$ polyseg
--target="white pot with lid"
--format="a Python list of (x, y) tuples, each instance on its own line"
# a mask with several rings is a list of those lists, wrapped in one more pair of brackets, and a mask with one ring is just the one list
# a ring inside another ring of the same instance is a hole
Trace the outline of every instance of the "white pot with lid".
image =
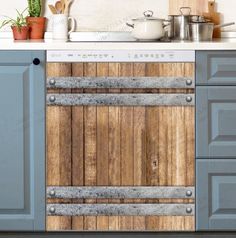
[(132, 32), (132, 36), (138, 40), (150, 40), (152, 41), (157, 40), (161, 38), (165, 35), (165, 31), (164, 29), (165, 25), (164, 23), (166, 20), (153, 17), (153, 11), (149, 10), (144, 12), (144, 17), (140, 18), (132, 19), (133, 24), (127, 23), (126, 23), (129, 27), (133, 28)]

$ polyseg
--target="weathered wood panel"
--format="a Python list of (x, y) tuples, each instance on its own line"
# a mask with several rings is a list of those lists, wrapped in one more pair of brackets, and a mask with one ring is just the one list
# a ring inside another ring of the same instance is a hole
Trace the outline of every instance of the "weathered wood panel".
[[(117, 186), (121, 185), (121, 179), (120, 175), (121, 171), (121, 165), (120, 161), (121, 157), (120, 151), (121, 153), (120, 128), (120, 107), (109, 107), (109, 113), (108, 117), (109, 127), (109, 140), (108, 144), (109, 148), (109, 169), (108, 174), (109, 180), (108, 182), (109, 186)], [(110, 217), (109, 218), (109, 230), (119, 230), (120, 225), (119, 218), (118, 216), (112, 216)], [(113, 77), (117, 77), (119, 76), (119, 72), (120, 64), (116, 63), (109, 63), (109, 75), (107, 76)], [(109, 92), (114, 93), (119, 93), (121, 89), (110, 89)], [(120, 200), (114, 200), (111, 202), (116, 203), (120, 203)]]
[[(84, 170), (84, 185), (92, 186), (97, 184), (97, 128), (97, 108), (94, 106), (90, 106), (88, 107), (84, 107), (84, 161), (85, 165)], [(97, 228), (97, 220), (96, 216), (86, 217), (85, 215), (84, 222), (84, 229), (87, 230), (96, 230)], [(96, 76), (96, 63), (85, 63), (84, 66), (84, 75), (89, 76)], [(96, 90), (90, 89), (89, 91), (89, 89), (84, 92), (88, 93), (92, 93), (96, 92)], [(85, 200), (86, 203), (92, 203), (96, 202), (96, 200)]]
[[(121, 142), (121, 185), (127, 186), (131, 185), (131, 187), (134, 183), (134, 166), (133, 168), (134, 160), (134, 154), (133, 141), (134, 143), (133, 137), (134, 133), (133, 122), (133, 107), (129, 107), (123, 106), (120, 109), (121, 134), (120, 136)], [(129, 77), (133, 76), (133, 64), (131, 63), (121, 63), (120, 65), (120, 69), (119, 76), (124, 77)], [(124, 216), (123, 218), (122, 216), (118, 219), (120, 219), (120, 230), (132, 230), (133, 228), (133, 217), (128, 217)], [(121, 202), (128, 203), (133, 201), (131, 200), (127, 200), (125, 199)], [(127, 91), (131, 93), (132, 93), (132, 90)]]
[[(134, 107), (134, 112), (133, 110), (134, 116), (134, 138), (136, 138), (133, 143), (134, 143), (134, 186), (141, 186), (142, 184), (146, 184), (146, 153), (145, 128), (146, 108), (144, 107)], [(133, 219), (133, 230), (146, 230), (145, 216), (135, 216)], [(133, 66), (133, 73), (134, 77), (136, 76), (143, 77), (145, 76), (146, 64), (144, 63), (135, 63)], [(142, 200), (137, 200), (137, 203), (142, 202)], [(142, 93), (142, 89), (138, 92)]]
[[(59, 107), (55, 106), (53, 107), (47, 108), (47, 185), (71, 185), (71, 107)], [(47, 217), (47, 230), (71, 230), (71, 217)], [(48, 76), (71, 76), (71, 64), (65, 63), (51, 63), (47, 65), (47, 72)], [(63, 93), (68, 92), (68, 90), (61, 90), (58, 92)]]
[[(84, 184), (84, 163), (85, 165), (84, 156), (84, 111), (83, 106), (75, 106), (77, 107), (72, 107), (72, 185), (75, 186), (83, 186)], [(72, 217), (72, 229), (75, 230), (84, 230), (84, 217), (82, 216), (78, 216), (76, 217)], [(77, 77), (82, 77), (84, 74), (84, 64), (82, 63), (76, 63), (72, 64), (72, 76)], [(81, 93), (84, 91), (81, 89), (74, 89), (73, 88), (72, 93)], [(73, 202), (82, 203), (83, 203), (83, 200), (77, 200)]]
[[(109, 113), (109, 107), (105, 106), (102, 106), (97, 108), (97, 185), (100, 186), (108, 185), (109, 173), (108, 174), (109, 168), (109, 120), (109, 116), (108, 111)], [(109, 226), (109, 218), (106, 216), (100, 216), (98, 217), (97, 218), (97, 230), (108, 230)], [(104, 77), (108, 75), (108, 63), (97, 63), (97, 77)], [(98, 89), (97, 92), (100, 93), (106, 93), (109, 91), (106, 89)], [(98, 203), (108, 203), (108, 199), (103, 199), (101, 200), (97, 200)]]
[[(69, 120), (72, 142), (68, 144), (72, 151), (68, 156), (70, 162), (66, 171), (53, 168), (55, 172), (48, 171), (49, 181), (48, 185), (55, 186), (63, 186), (68, 177), (72, 186), (128, 186), (175, 186), (194, 186), (194, 108), (189, 106), (184, 107), (180, 106), (133, 107), (107, 106), (72, 106), (71, 119), (67, 117), (62, 118), (51, 111), (48, 115), (50, 119), (48, 125), (48, 136), (49, 144), (54, 145), (49, 153), (50, 157), (55, 165), (59, 166), (61, 157), (57, 155), (59, 148), (63, 147), (57, 136), (64, 137), (65, 133), (58, 129), (59, 121)], [(51, 222), (50, 230), (64, 229), (85, 230), (153, 230), (157, 231), (166, 230), (194, 230), (194, 218), (179, 216), (136, 216), (132, 217), (124, 216), (118, 217), (113, 215), (108, 217), (84, 216), (73, 217), (71, 222), (71, 217), (51, 217), (47, 220)], [(110, 63), (100, 64), (81, 63), (72, 65), (73, 77), (101, 77), (105, 76), (114, 77), (124, 76), (137, 77), (194, 77), (194, 65), (189, 63), (150, 63), (130, 64)], [(144, 200), (124, 199), (110, 199), (106, 200), (82, 199), (76, 199), (72, 202), (78, 204), (107, 203), (118, 204), (146, 202)], [(180, 93), (193, 94), (193, 89), (136, 89), (135, 93)], [(78, 92), (91, 93), (97, 92), (102, 93), (134, 93), (134, 89), (73, 89), (72, 93)], [(154, 204), (163, 203), (176, 203), (176, 200), (167, 199), (145, 200)], [(48, 107), (49, 110), (63, 110), (63, 107)], [(177, 200), (178, 203), (190, 203), (194, 201), (186, 200)], [(50, 73), (50, 77), (59, 76), (55, 73)], [(64, 219), (73, 223), (63, 222)], [(59, 200), (52, 200), (53, 204)], [(59, 70), (57, 65), (55, 71)], [(54, 152), (55, 156), (51, 156)]]

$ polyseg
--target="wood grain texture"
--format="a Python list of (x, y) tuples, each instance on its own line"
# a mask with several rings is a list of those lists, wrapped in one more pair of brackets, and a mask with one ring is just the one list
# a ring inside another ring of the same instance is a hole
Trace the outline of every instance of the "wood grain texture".
[[(133, 135), (134, 130), (133, 125), (133, 107), (128, 107), (122, 106), (124, 107), (120, 107), (121, 132), (121, 185), (126, 185), (124, 186), (133, 185), (134, 183), (134, 172), (133, 168), (134, 160)], [(120, 69), (119, 76), (133, 76), (133, 64), (131, 63), (121, 63), (120, 65)], [(133, 228), (133, 217), (127, 217), (123, 216), (125, 217), (120, 217), (120, 230), (132, 230)], [(124, 199), (124, 203), (128, 203), (133, 201)], [(129, 90), (130, 93), (133, 90)]]
[[(134, 126), (133, 124), (134, 130), (134, 138), (136, 138), (133, 143), (135, 144), (133, 146), (134, 150), (134, 185), (137, 186), (141, 186), (142, 184), (146, 184), (146, 132), (145, 127), (146, 113), (146, 108), (144, 107), (134, 107), (133, 116)], [(133, 220), (133, 230), (146, 230), (146, 228), (145, 217), (140, 216), (138, 217), (134, 217)], [(144, 63), (135, 63), (133, 66), (133, 75), (136, 76), (145, 76), (146, 70), (146, 64)], [(141, 200), (137, 200), (138, 203), (143, 201)], [(142, 90), (140, 90), (141, 94)]]
[[(208, 11), (203, 13), (204, 17), (205, 17), (210, 20), (216, 25), (220, 25), (221, 23), (221, 14), (218, 12), (216, 12), (216, 3), (213, 1), (211, 1), (209, 0), (208, 5)], [(221, 38), (221, 28), (215, 28), (213, 32), (213, 38)]]
[[(117, 186), (121, 185), (121, 180), (120, 176), (121, 170), (121, 151), (120, 130), (121, 132), (120, 125), (120, 107), (109, 107), (109, 143), (108, 141), (109, 149), (109, 185), (112, 186)], [(120, 221), (118, 216), (112, 216), (110, 217), (109, 218), (109, 230), (113, 230), (114, 231), (119, 230), (120, 225)], [(119, 72), (120, 64), (118, 63), (109, 63), (109, 76), (113, 77), (114, 76), (119, 76)], [(109, 92), (115, 93), (119, 93), (121, 91), (118, 89), (110, 89)], [(120, 203), (120, 200), (114, 200), (111, 202), (116, 203)]]
[[(118, 106), (76, 106), (69, 109), (70, 113), (58, 114), (59, 107), (48, 107), (48, 140), (50, 149), (49, 154), (50, 165), (48, 171), (49, 185), (62, 185), (67, 182), (75, 186), (127, 186), (150, 186), (154, 185), (161, 186), (194, 186), (194, 107), (172, 106), (138, 107)], [(155, 231), (194, 230), (194, 217), (155, 216), (139, 217), (120, 216), (98, 217), (81, 216), (79, 217), (52, 217), (48, 218), (50, 230), (64, 229), (85, 230), (151, 230)], [(194, 64), (187, 63), (78, 63), (72, 63), (72, 75), (80, 77), (85, 76), (104, 76), (117, 77), (121, 76), (174, 77), (194, 77)], [(73, 92), (102, 93), (193, 93), (193, 89), (80, 89), (74, 89)], [(140, 203), (144, 200), (132, 199), (88, 199), (84, 200), (74, 200), (73, 203)], [(61, 165), (57, 155), (64, 145), (58, 142), (64, 138), (62, 143), (67, 143), (69, 135), (72, 141), (65, 147), (68, 155), (71, 146), (72, 163), (65, 165), (64, 158)], [(151, 199), (144, 202), (157, 203), (188, 203), (194, 201), (186, 199)], [(50, 76), (57, 76), (58, 66), (51, 70)], [(58, 167), (64, 166), (63, 170)]]
[[(108, 174), (109, 166), (109, 131), (109, 107), (107, 106), (100, 106), (102, 107), (97, 107), (97, 185), (100, 186), (108, 185), (109, 173)], [(97, 230), (108, 230), (109, 226), (109, 218), (106, 216), (100, 216), (98, 217), (97, 218)], [(108, 74), (108, 63), (97, 63), (97, 75), (95, 76), (102, 77), (107, 76)], [(109, 91), (106, 89), (97, 89), (98, 94), (99, 93), (106, 93)], [(108, 203), (108, 199), (104, 199), (102, 200), (97, 200), (98, 203)]]
[[(147, 153), (146, 154), (147, 158), (146, 169), (146, 181), (149, 186), (155, 185), (159, 185), (159, 161), (160, 163), (159, 156), (159, 152), (158, 148), (159, 138), (158, 134), (159, 132), (159, 107), (147, 107), (146, 110), (146, 149)], [(147, 230), (158, 230), (159, 228), (159, 217), (155, 216), (146, 217)], [(146, 74), (149, 76), (158, 75), (159, 77), (160, 73), (160, 68), (159, 70), (160, 65), (155, 63), (151, 63), (153, 64), (148, 64), (147, 67)], [(153, 202), (157, 203), (160, 201), (156, 198)], [(152, 92), (156, 92), (156, 90), (152, 90)], [(148, 200), (148, 202), (152, 202), (152, 201)]]
[[(97, 108), (93, 106), (88, 106), (90, 107), (84, 107), (84, 141), (84, 145), (85, 152), (84, 156), (85, 166), (84, 172), (85, 170), (85, 185), (96, 185), (97, 183)], [(97, 218), (92, 216), (90, 217), (85, 216), (84, 221), (84, 229), (87, 230), (96, 230), (97, 228)], [(89, 76), (96, 76), (96, 63), (85, 63), (84, 66), (84, 75)], [(97, 91), (92, 89), (91, 89), (89, 90), (85, 90), (85, 92), (90, 93), (94, 93)], [(96, 202), (96, 200), (85, 200), (86, 203), (92, 203)]]
[(180, 12), (180, 10), (179, 12), (180, 7), (190, 7), (191, 9), (191, 14), (201, 14), (207, 10), (208, 2), (208, 0), (169, 0), (169, 12), (171, 15), (178, 14), (179, 16)]
[[(84, 184), (84, 129), (84, 111), (83, 106), (75, 106), (77, 107), (72, 107), (72, 185), (75, 186), (83, 186)], [(84, 217), (82, 216), (72, 217), (72, 230), (84, 230)], [(82, 63), (73, 63), (72, 66), (72, 76), (78, 77), (82, 77), (84, 74), (84, 64)], [(84, 89), (75, 89), (77, 90), (72, 90), (73, 93), (82, 93)], [(79, 200), (77, 200), (73, 202), (79, 203), (83, 203), (83, 199)]]
[[(48, 107), (47, 110), (47, 185), (71, 185), (71, 107)], [(71, 217), (53, 217), (55, 218), (47, 217), (47, 230), (71, 230)], [(47, 76), (71, 76), (71, 64), (65, 63), (51, 63), (47, 65)], [(68, 90), (61, 90), (58, 92), (68, 92)]]

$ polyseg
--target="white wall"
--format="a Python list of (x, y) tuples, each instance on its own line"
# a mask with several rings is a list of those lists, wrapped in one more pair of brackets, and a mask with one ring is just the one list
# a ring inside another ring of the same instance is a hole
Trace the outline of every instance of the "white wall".
[[(157, 17), (165, 18), (168, 14), (168, 0), (74, 0), (71, 9), (71, 15), (75, 17), (77, 21), (77, 31), (102, 31), (123, 30), (127, 30), (125, 22), (132, 18), (142, 16), (142, 12), (147, 9), (152, 9)], [(223, 21), (226, 22), (236, 21), (236, 16), (235, 12), (236, 6), (236, 0), (216, 0), (218, 4), (218, 11), (223, 13), (222, 16)], [(27, 0), (7, 0), (2, 4), (0, 14), (4, 15), (15, 16), (15, 9), (23, 10), (27, 5)], [(51, 14), (48, 10), (47, 4), (51, 3), (55, 3), (56, 0), (43, 0), (46, 7), (45, 16), (51, 19)], [(225, 28), (225, 30), (229, 30), (234, 29), (236, 32), (236, 26), (231, 28)], [(49, 20), (48, 31), (52, 28)], [(7, 27), (3, 30), (9, 30)]]
[[(222, 21), (226, 23), (227, 22), (232, 22), (232, 21), (236, 22), (236, 12), (235, 14), (236, 8), (236, 1), (234, 0), (217, 0), (218, 7), (217, 5), (217, 7), (219, 12), (223, 13), (222, 16)], [(236, 26), (234, 26), (230, 27), (224, 28), (224, 31), (229, 31), (231, 30), (236, 31)]]
[[(71, 7), (71, 15), (76, 18), (77, 22), (77, 31), (102, 31), (123, 30), (127, 29), (125, 23), (127, 21), (132, 18), (142, 16), (143, 10), (151, 9), (155, 12), (155, 16), (162, 17), (162, 18), (168, 15), (168, 0), (74, 0), (74, 1)], [(23, 10), (27, 5), (27, 0), (21, 0), (20, 1), (14, 0), (7, 0), (7, 2), (4, 2), (4, 7), (1, 7), (1, 15), (7, 15), (14, 16), (15, 12), (15, 8)], [(51, 19), (51, 14), (46, 6), (45, 11), (45, 16)], [(55, 3), (56, 0), (45, 0), (45, 6), (52, 3)], [(48, 29), (49, 30), (51, 29), (51, 25), (49, 20)]]

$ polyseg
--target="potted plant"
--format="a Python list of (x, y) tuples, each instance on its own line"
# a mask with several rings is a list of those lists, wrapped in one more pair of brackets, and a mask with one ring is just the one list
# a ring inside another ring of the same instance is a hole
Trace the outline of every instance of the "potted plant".
[(29, 17), (27, 17), (27, 22), (29, 26), (29, 38), (32, 39), (44, 39), (45, 27), (46, 18), (45, 17), (41, 17), (41, 8), (42, 10), (41, 4), (41, 0), (28, 0), (28, 7)]
[(17, 10), (16, 9), (17, 15), (16, 19), (11, 18), (6, 16), (7, 19), (3, 21), (0, 27), (1, 28), (6, 25), (11, 25), (11, 30), (12, 28), (14, 40), (26, 40), (28, 39), (28, 35), (29, 29), (26, 19), (25, 15), (24, 17), (24, 12), (28, 9), (26, 9), (22, 12), (20, 12)]

